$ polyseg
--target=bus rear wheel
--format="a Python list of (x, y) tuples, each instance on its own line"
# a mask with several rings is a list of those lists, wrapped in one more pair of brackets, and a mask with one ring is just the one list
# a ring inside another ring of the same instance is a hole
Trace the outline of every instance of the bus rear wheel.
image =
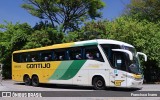
[(94, 89), (99, 90), (104, 90), (105, 88), (105, 82), (103, 78), (101, 77), (96, 77), (93, 79), (93, 83)]
[(31, 80), (27, 74), (25, 77), (24, 75), (24, 81), (25, 85), (29, 86), (30, 84), (31, 86)]
[(39, 85), (39, 80), (38, 76), (33, 76), (32, 79), (32, 85), (36, 87), (40, 86)]

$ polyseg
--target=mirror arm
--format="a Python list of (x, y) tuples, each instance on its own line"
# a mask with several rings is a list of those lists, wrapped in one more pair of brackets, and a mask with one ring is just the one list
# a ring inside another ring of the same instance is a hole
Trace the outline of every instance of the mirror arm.
[(143, 55), (146, 62), (147, 60), (147, 55), (141, 52), (137, 52), (136, 56), (141, 55)]
[(112, 49), (112, 51), (117, 51), (127, 53), (129, 56), (130, 60), (133, 60), (133, 55), (130, 51), (121, 49)]

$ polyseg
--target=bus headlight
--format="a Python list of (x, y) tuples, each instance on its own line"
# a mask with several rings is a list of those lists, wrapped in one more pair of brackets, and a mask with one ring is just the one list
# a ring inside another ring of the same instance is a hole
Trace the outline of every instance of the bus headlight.
[(143, 77), (137, 76), (139, 77), (135, 76), (137, 77), (134, 76), (128, 75), (125, 76), (134, 80), (139, 81), (143, 79)]

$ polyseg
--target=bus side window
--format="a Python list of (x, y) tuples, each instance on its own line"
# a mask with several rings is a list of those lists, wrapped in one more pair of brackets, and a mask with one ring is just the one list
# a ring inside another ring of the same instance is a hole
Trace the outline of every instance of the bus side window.
[(54, 52), (53, 60), (56, 61), (58, 60), (58, 57), (56, 53)]
[(40, 61), (40, 57), (38, 52), (31, 52), (29, 56), (30, 62), (35, 62)]
[(58, 49), (54, 50), (54, 57), (55, 55), (54, 60), (59, 61), (64, 60), (68, 60), (70, 58), (67, 57), (66, 50), (64, 49)]
[(100, 52), (97, 46), (87, 46), (89, 47), (85, 47), (85, 52), (84, 56), (85, 54), (85, 59), (95, 60), (104, 62), (104, 61)]
[(82, 52), (81, 48), (79, 47), (75, 47), (77, 48), (70, 48), (69, 51), (69, 56), (70, 60), (81, 60), (82, 58), (81, 52)]
[(20, 55), (22, 54), (18, 53), (14, 53), (16, 54), (13, 54), (13, 60), (14, 62), (18, 62), (18, 64), (21, 60), (20, 59)]
[(53, 51), (49, 50), (45, 50), (47, 51), (42, 51), (40, 54), (41, 58), (40, 56), (41, 59), (39, 60), (44, 61), (52, 61), (53, 59)]
[(24, 53), (22, 53), (21, 56), (21, 62), (28, 62), (28, 54)]

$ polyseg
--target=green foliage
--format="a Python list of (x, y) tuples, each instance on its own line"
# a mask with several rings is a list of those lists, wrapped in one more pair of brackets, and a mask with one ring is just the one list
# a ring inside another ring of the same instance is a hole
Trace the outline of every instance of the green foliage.
[(121, 17), (117, 19), (114, 21), (110, 23), (112, 23), (110, 27), (106, 27), (110, 29), (106, 29), (111, 31), (108, 33), (111, 33), (109, 37), (112, 39), (114, 39), (122, 41), (129, 43), (133, 45), (137, 48), (138, 51), (141, 51), (147, 54), (149, 60), (160, 62), (160, 54), (158, 53), (157, 53), (160, 49), (160, 39), (159, 41), (160, 35), (160, 30), (159, 25), (151, 22), (146, 21), (148, 20), (142, 20), (140, 23), (138, 20), (127, 17)]
[(160, 0), (130, 0), (132, 1), (130, 5), (128, 5), (128, 12), (127, 14), (131, 17), (135, 18), (139, 20), (141, 20), (145, 19), (152, 22), (158, 22), (159, 19), (160, 21)]
[(34, 48), (39, 47), (46, 46), (46, 45), (51, 43), (51, 42), (48, 37), (49, 37), (48, 33), (44, 30), (36, 30), (34, 33), (29, 36), (27, 44), (24, 46), (24, 49)]
[(106, 24), (107, 23), (110, 21), (100, 21), (94, 22), (96, 21), (92, 21), (90, 22), (85, 23), (85, 24), (80, 30), (72, 32), (69, 32), (66, 38), (71, 41), (84, 40), (96, 39), (101, 38), (106, 38), (107, 35)]
[(33, 28), (33, 30), (39, 30), (43, 29), (43, 30), (47, 28), (48, 27), (52, 28), (52, 27), (51, 23), (48, 23), (48, 21), (43, 22), (43, 21), (38, 22), (40, 23), (36, 23), (36, 24)]
[(1, 55), (0, 60), (0, 62), (4, 64), (3, 70), (3, 74), (5, 77), (6, 78), (10, 78), (11, 76), (11, 63), (12, 53), (14, 50), (18, 50), (22, 48), (25, 44), (27, 41), (28, 35), (31, 33), (32, 29), (29, 25), (25, 23), (23, 24), (16, 23), (14, 26), (12, 23), (10, 23), (6, 22), (6, 25), (0, 25), (1, 32), (0, 33), (0, 57)]
[(52, 28), (46, 27), (45, 29), (37, 30), (36, 30), (29, 36), (27, 44), (25, 45), (23, 49), (27, 49), (41, 47), (55, 44), (60, 43), (61, 43), (64, 37), (64, 34), (62, 32), (58, 32), (58, 31)]
[(34, 48), (39, 47), (51, 45), (58, 43), (64, 42), (63, 41), (64, 35), (63, 33), (58, 31), (50, 26), (50, 24), (41, 24), (43, 23), (35, 24), (37, 25), (33, 28), (32, 28), (27, 24), (26, 23), (22, 24), (16, 23), (15, 25), (11, 23), (6, 22), (6, 24), (4, 25), (1, 24), (0, 27), (1, 31), (0, 32), (0, 62), (4, 64), (3, 71), (3, 76), (6, 78), (11, 78), (11, 64), (12, 52), (17, 50), (26, 49)]
[(25, 0), (25, 3), (21, 6), (25, 9), (31, 14), (34, 16), (39, 17), (39, 18), (49, 20), (52, 24), (54, 28), (58, 23), (58, 25), (63, 26), (63, 32), (65, 32), (67, 30), (76, 30), (78, 27), (80, 23), (81, 23), (87, 18), (95, 19), (97, 17), (101, 17), (101, 13), (98, 11), (101, 9), (106, 5), (100, 0)]

